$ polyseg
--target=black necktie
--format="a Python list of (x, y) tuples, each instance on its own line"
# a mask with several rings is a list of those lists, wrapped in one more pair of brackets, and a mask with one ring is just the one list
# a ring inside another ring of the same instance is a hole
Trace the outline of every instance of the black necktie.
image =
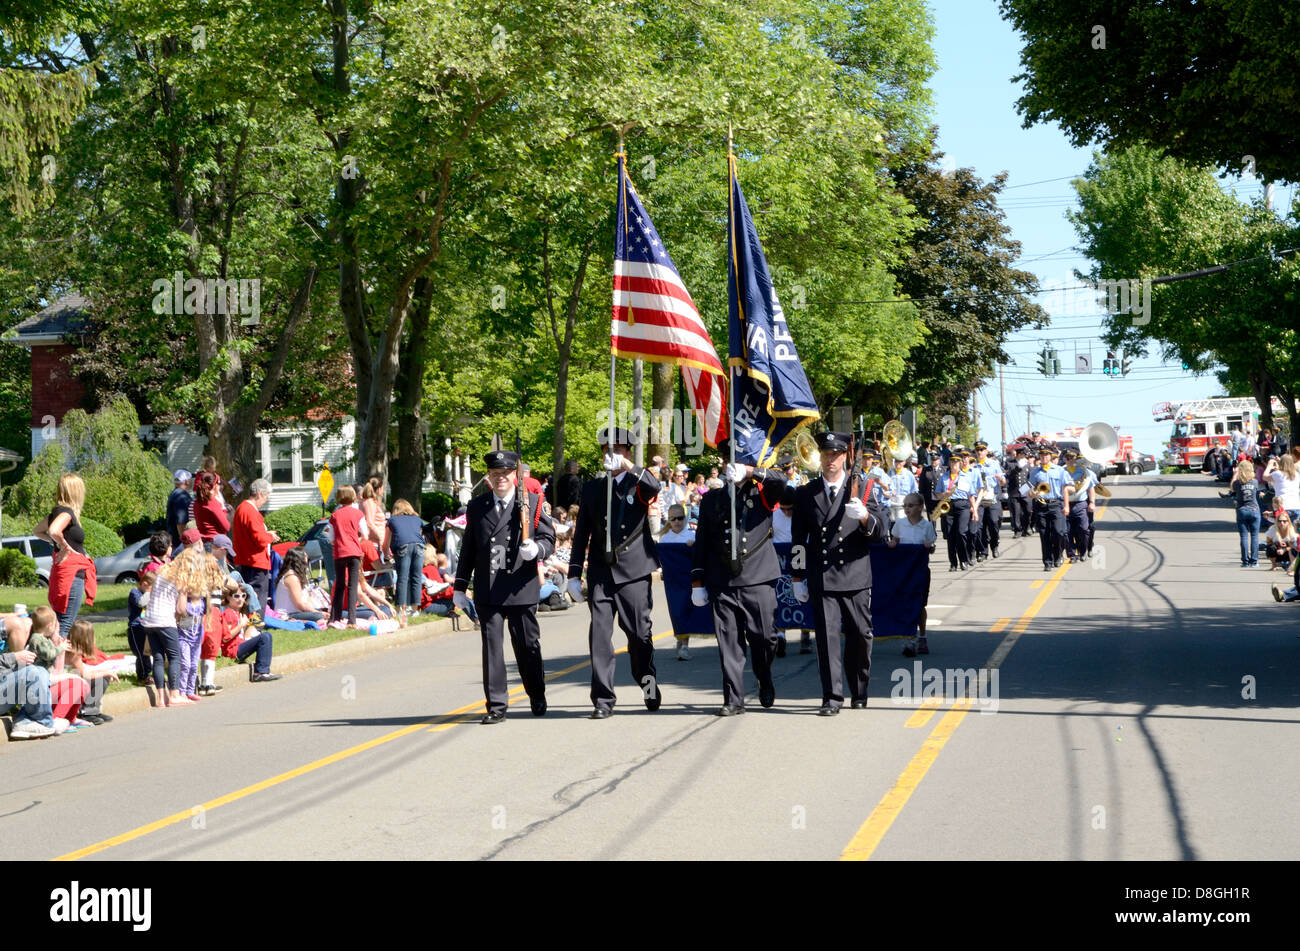
[(836, 492), (837, 491), (835, 487), (829, 487), (829, 500), (832, 505), (835, 502)]

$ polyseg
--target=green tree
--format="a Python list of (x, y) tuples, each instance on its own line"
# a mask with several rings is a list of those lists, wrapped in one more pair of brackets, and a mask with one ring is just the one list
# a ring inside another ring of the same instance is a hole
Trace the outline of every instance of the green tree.
[(1294, 37), (1300, 33), (1300, 5), (1262, 0), (1208, 0), (1174, 3), (1155, 0), (999, 0), (1002, 13), (1023, 36), (1022, 73), (1013, 78), (1026, 88), (1017, 106), (1028, 124), (1056, 121), (1075, 145), (1100, 144), (1115, 150), (1145, 142), (1193, 165), (1210, 165), (1257, 173), (1264, 179), (1294, 181), (1300, 178), (1300, 100), (1294, 95), (1296, 64)]

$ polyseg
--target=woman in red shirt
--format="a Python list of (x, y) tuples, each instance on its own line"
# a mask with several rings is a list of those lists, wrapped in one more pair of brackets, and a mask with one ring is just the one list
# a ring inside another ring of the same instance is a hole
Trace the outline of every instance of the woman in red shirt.
[(199, 474), (195, 481), (196, 498), (194, 506), (194, 517), (197, 530), (205, 543), (209, 543), (217, 535), (230, 535), (230, 524), (227, 516), (225, 503), (219, 488), (219, 484), (214, 473), (204, 471)]
[(362, 513), (352, 505), (356, 499), (355, 489), (346, 485), (337, 489), (336, 496), (337, 505), (329, 520), (333, 535), (333, 552), (335, 572), (331, 601), (331, 627), (344, 627), (342, 619), (346, 583), (348, 617), (347, 626), (355, 627), (362, 554), (359, 526), (362, 520)]

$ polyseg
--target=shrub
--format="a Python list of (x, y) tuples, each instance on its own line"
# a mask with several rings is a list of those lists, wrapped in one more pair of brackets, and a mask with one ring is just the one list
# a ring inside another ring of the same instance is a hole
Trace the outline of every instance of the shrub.
[(91, 474), (84, 477), (86, 492), (83, 516), (103, 524), (115, 532), (120, 532), (125, 526), (134, 524), (146, 517), (145, 504), (132, 490), (118, 479), (106, 474)]
[(93, 519), (82, 517), (81, 522), (85, 535), (85, 549), (88, 557), (92, 559), (118, 553), (125, 547), (125, 543), (119, 535), (107, 526)]
[(420, 515), (426, 522), (454, 514), (459, 506), (458, 502), (449, 494), (442, 492), (422, 493), (421, 500)]
[(34, 587), (40, 582), (34, 559), (15, 549), (4, 549), (0, 554), (0, 585), (20, 587)]
[(320, 506), (309, 504), (296, 504), (272, 511), (264, 517), (268, 529), (279, 533), (282, 541), (298, 540), (321, 516)]

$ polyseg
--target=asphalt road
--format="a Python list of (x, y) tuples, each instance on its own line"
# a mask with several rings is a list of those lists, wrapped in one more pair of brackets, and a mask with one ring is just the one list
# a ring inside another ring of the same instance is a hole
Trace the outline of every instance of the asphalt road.
[[(792, 652), (777, 663), (777, 706), (763, 711), (753, 699), (746, 715), (723, 720), (711, 715), (721, 701), (718, 659), (712, 641), (694, 640), (690, 661), (675, 661), (671, 636), (661, 637), (657, 659), (665, 704), (658, 713), (646, 712), (622, 654), (618, 707), (609, 721), (589, 721), (586, 607), (541, 617), (551, 713), (533, 719), (520, 689), (505, 725), (478, 726), (481, 701), (479, 635), (467, 631), (264, 685), (235, 688), (193, 707), (141, 712), (75, 735), (0, 750), (0, 858), (27, 858), (718, 859), (1247, 859), (1292, 858), (1300, 845), (1291, 802), (1300, 767), (1290, 755), (1300, 731), (1300, 609), (1272, 602), (1267, 585), (1281, 575), (1239, 568), (1232, 517), (1205, 476), (1146, 476), (1108, 480), (1115, 494), (1099, 522), (1095, 562), (1043, 572), (1036, 539), (1006, 541), (1003, 557), (968, 573), (949, 574), (942, 551), (935, 557), (929, 670), (996, 670), (996, 693), (965, 699), (952, 695), (930, 710), (890, 701), (916, 670), (895, 640), (876, 643), (870, 708), (821, 719), (815, 658)], [(670, 630), (661, 596), (656, 598), (656, 631)]]

